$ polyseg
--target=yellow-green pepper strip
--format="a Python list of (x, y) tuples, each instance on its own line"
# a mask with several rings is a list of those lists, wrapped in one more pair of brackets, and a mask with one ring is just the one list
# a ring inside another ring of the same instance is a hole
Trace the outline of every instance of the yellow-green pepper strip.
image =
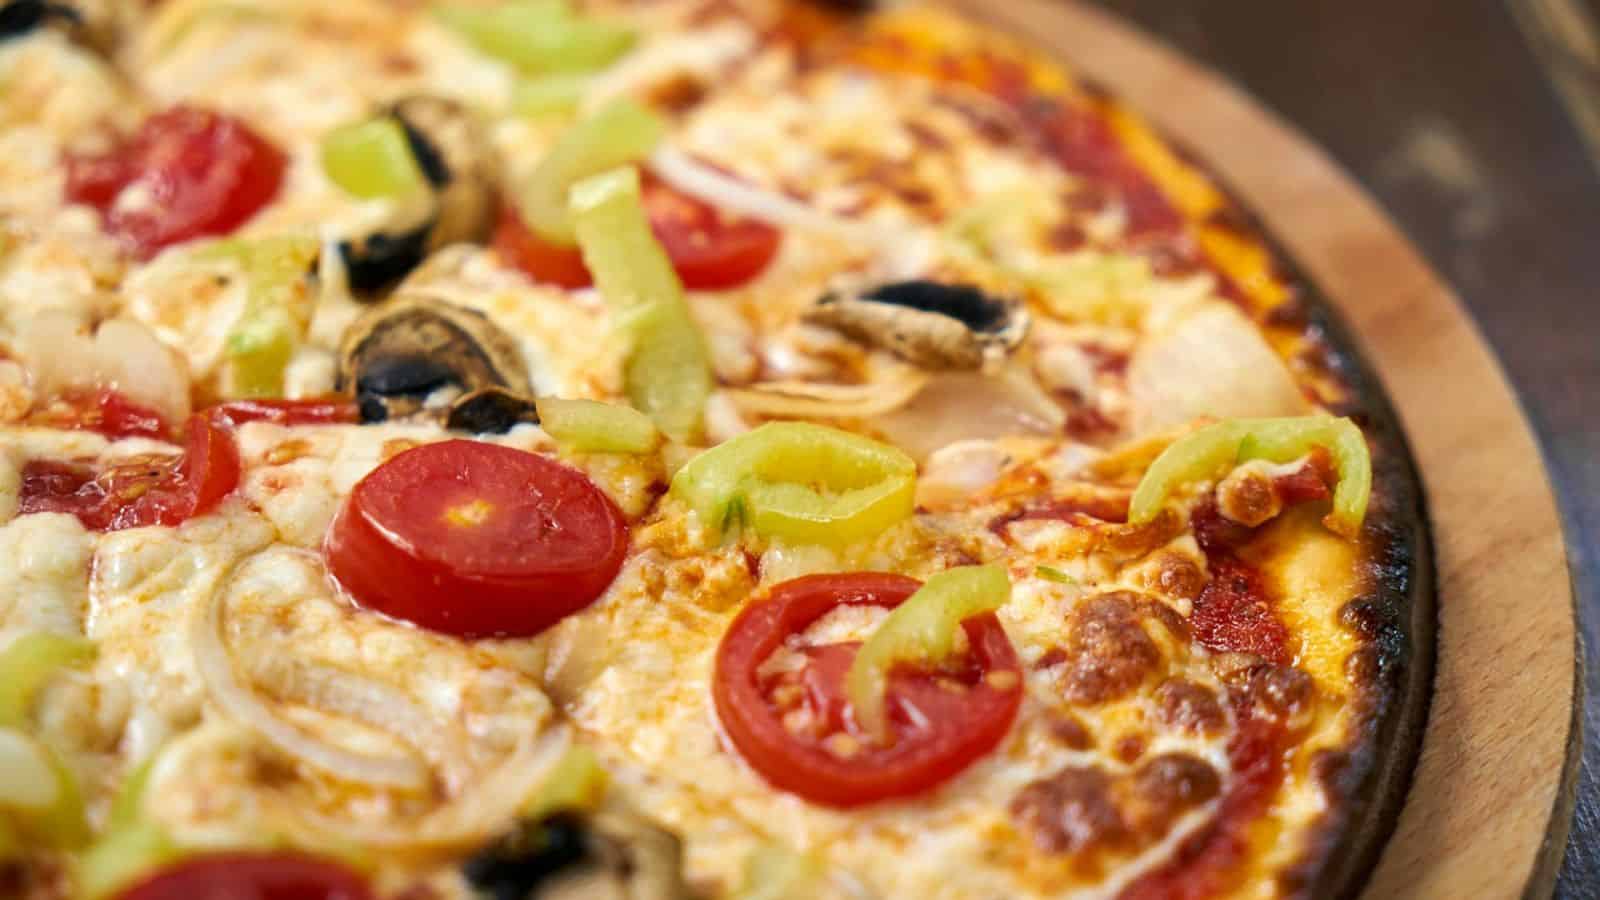
[(746, 862), (741, 886), (733, 895), (733, 900), (807, 900), (818, 895), (824, 879), (822, 867), (815, 858), (809, 855), (796, 853), (777, 845), (763, 844), (751, 853)]
[(590, 84), (590, 76), (577, 74), (554, 74), (520, 80), (512, 88), (511, 110), (517, 115), (535, 117), (576, 112)]
[(200, 251), (199, 259), (236, 259), (240, 264), (247, 282), (247, 296), (243, 311), (226, 338), (223, 392), (229, 398), (281, 396), (283, 389), (283, 373), (308, 328), (312, 302), (302, 284), (320, 248), (320, 242), (308, 237), (278, 237), (255, 240), (223, 240)]
[(490, 8), (447, 5), (436, 8), (438, 18), (483, 53), (529, 71), (593, 71), (608, 65), (633, 47), (636, 36), (633, 30), (619, 24), (574, 16), (565, 3), (531, 2), (513, 2)]
[(666, 435), (681, 443), (694, 443), (700, 436), (705, 405), (713, 386), (709, 357), (670, 260), (654, 235), (642, 204), (638, 172), (631, 167), (588, 178), (573, 187), (571, 197), (578, 238), (586, 265), (616, 319), (630, 350), (624, 364), (624, 388), (634, 406), (649, 416)]
[(955, 654), (956, 636), (962, 621), (998, 609), (1010, 599), (1011, 585), (1005, 569), (997, 564), (953, 568), (930, 577), (919, 590), (893, 610), (861, 647), (846, 675), (845, 688), (858, 725), (882, 745), (891, 740), (886, 704), (888, 681), (894, 667), (904, 664), (938, 666)]
[(170, 863), (181, 855), (181, 850), (171, 840), (164, 830), (154, 823), (147, 821), (111, 830), (78, 858), (73, 872), (78, 895), (86, 900), (103, 900), (136, 880)]
[(665, 134), (665, 125), (658, 116), (632, 100), (620, 97), (567, 129), (541, 160), (518, 193), (518, 210), (526, 224), (547, 242), (570, 246), (577, 239), (569, 191), (579, 181), (639, 160), (649, 155)]
[(635, 409), (591, 400), (545, 397), (537, 399), (537, 408), (541, 426), (559, 444), (580, 452), (598, 452), (636, 454), (650, 453), (661, 443), (661, 435), (649, 417)]
[(425, 178), (416, 160), (404, 128), (394, 117), (383, 116), (339, 126), (325, 134), (321, 143), (320, 161), (327, 176), (345, 192), (362, 199), (401, 197), (421, 191), (425, 184)]
[(527, 819), (537, 820), (559, 811), (593, 811), (599, 807), (609, 786), (609, 776), (592, 750), (581, 745), (574, 745), (560, 759), (543, 785), (523, 812)]
[(1142, 524), (1153, 520), (1167, 500), (1182, 484), (1216, 478), (1240, 462), (1261, 459), (1277, 463), (1290, 462), (1321, 446), (1332, 455), (1339, 477), (1330, 514), (1323, 521), (1328, 528), (1349, 539), (1358, 535), (1368, 506), (1372, 478), (1370, 454), (1363, 434), (1348, 418), (1309, 416), (1288, 418), (1230, 420), (1203, 428), (1172, 443), (1149, 467), (1131, 499), (1129, 523)]
[(77, 847), (88, 841), (89, 831), (84, 805), (75, 775), (62, 759), (49, 747), (18, 730), (0, 727), (0, 804), (0, 811), (8, 812), (22, 833), (54, 847)]
[(674, 476), (670, 491), (690, 504), (705, 523), (720, 531), (739, 523), (767, 537), (838, 547), (881, 533), (911, 515), (914, 504), (916, 465), (900, 450), (859, 435), (810, 423), (774, 421), (696, 456)]
[(21, 729), (26, 727), (35, 696), (60, 668), (81, 667), (93, 661), (96, 654), (95, 644), (85, 638), (42, 632), (34, 632), (17, 637), (0, 655), (0, 727)]

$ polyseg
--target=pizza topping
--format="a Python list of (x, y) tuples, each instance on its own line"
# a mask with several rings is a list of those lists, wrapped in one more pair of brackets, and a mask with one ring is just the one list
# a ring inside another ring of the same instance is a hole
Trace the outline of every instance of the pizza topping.
[[(908, 660), (931, 656), (915, 651), (889, 671), (882, 701), (891, 741), (882, 744), (858, 728), (846, 682), (859, 648), (853, 642), (805, 645), (800, 636), (823, 617), (843, 605), (895, 609), (918, 591), (919, 583), (903, 576), (873, 573), (806, 576), (777, 585), (766, 599), (747, 606), (731, 625), (718, 650), (713, 694), (719, 719), (744, 759), (771, 784), (820, 804), (843, 808), (926, 792), (956, 775), (1002, 740), (1015, 716), (1023, 693), (1016, 654), (996, 616), (983, 612), (959, 622), (966, 650), (923, 666)], [(768, 663), (779, 652), (799, 654), (804, 666), (772, 671)], [(917, 625), (940, 618), (936, 611), (911, 615)], [(928, 642), (956, 645), (956, 639), (932, 636)], [(934, 592), (932, 603), (938, 607), (942, 591)]]
[(659, 446), (662, 436), (647, 416), (631, 408), (588, 400), (547, 397), (539, 399), (537, 407), (540, 423), (544, 430), (561, 445), (582, 452), (603, 452), (637, 454), (649, 453)]
[(671, 146), (661, 146), (649, 158), (650, 171), (681, 194), (714, 208), (777, 228), (791, 228), (827, 234), (846, 241), (883, 243), (888, 237), (863, 223), (841, 219), (803, 203), (785, 194), (758, 187), (703, 162)]
[(359, 421), (359, 411), (354, 404), (341, 398), (309, 399), (267, 399), (234, 401), (207, 408), (203, 413), (215, 422), (235, 427), (251, 422), (266, 422), (285, 427), (303, 425), (352, 424)]
[(357, 484), (329, 530), (324, 553), (331, 573), (359, 604), (433, 630), (464, 637), (534, 635), (598, 598), (619, 571), (629, 543), (627, 526), (615, 504), (582, 473), (539, 456), (502, 446), (454, 439), (409, 450), (384, 463)]
[(1099, 704), (1126, 696), (1158, 670), (1162, 662), (1161, 650), (1145, 629), (1140, 611), (1142, 599), (1126, 591), (1099, 595), (1085, 599), (1074, 608), (1067, 622), (1068, 640), (1062, 649), (1063, 685), (1067, 698), (1075, 703)]
[(678, 837), (633, 815), (614, 812), (585, 816), (567, 811), (523, 824), (501, 840), (468, 859), (462, 873), (477, 895), (488, 900), (577, 900), (623, 897), (645, 900), (676, 900), (689, 894), (682, 875), (682, 847)]
[(921, 367), (933, 370), (990, 368), (1019, 347), (1029, 328), (1029, 315), (1019, 302), (991, 297), (976, 287), (928, 281), (908, 281), (880, 285), (859, 293), (832, 292), (823, 296), (803, 317), (808, 321), (830, 327), (855, 339), (892, 352)]
[(149, 258), (164, 247), (200, 237), (227, 234), (252, 217), (277, 194), (287, 163), (284, 153), (239, 120), (220, 113), (180, 106), (150, 117), (137, 133), (104, 155), (69, 157), (66, 191), (69, 201), (91, 205), (102, 213), (106, 228), (141, 258)]
[(531, 394), (527, 369), (515, 341), (481, 312), (422, 297), (403, 297), (382, 304), (355, 321), (341, 337), (338, 388), (355, 394), (363, 422), (410, 418), (429, 411), (429, 397), (444, 389), (454, 389), (469, 395), (484, 388), (503, 388), (517, 395)]
[(1245, 654), (1254, 659), (1283, 664), (1289, 662), (1288, 629), (1278, 618), (1267, 593), (1261, 573), (1230, 555), (1214, 555), (1210, 562), (1212, 578), (1195, 601), (1191, 621), (1195, 636), (1200, 644), (1216, 652)]
[(539, 418), (535, 399), (498, 386), (487, 386), (463, 395), (451, 403), (445, 421), (445, 428), (477, 434), (504, 433), (521, 424), (538, 424)]
[(190, 383), (183, 361), (142, 323), (127, 317), (105, 319), (92, 329), (83, 319), (64, 311), (49, 311), (18, 320), (11, 350), (27, 372), (36, 401), (84, 392), (94, 395), (98, 412), (107, 414), (103, 424), (116, 420), (118, 411), (104, 406), (121, 402), (98, 392), (109, 391), (130, 403), (153, 412), (170, 424), (183, 421), (190, 412)]
[(914, 457), (925, 459), (943, 447), (964, 440), (990, 440), (1021, 436), (1049, 437), (1059, 435), (1070, 420), (1061, 405), (1040, 387), (1027, 367), (1014, 362), (991, 374), (968, 371), (941, 372), (931, 377), (921, 391), (897, 409), (871, 419), (874, 428)]
[(309, 270), (318, 257), (321, 245), (315, 238), (286, 236), (260, 239), (230, 239), (208, 246), (197, 255), (200, 259), (237, 261), (246, 280), (247, 292), (244, 308), (229, 330), (224, 348), (222, 391), (228, 397), (271, 397), (283, 395), (285, 369), (304, 339), (313, 313), (314, 299), (308, 288)]
[(635, 34), (630, 28), (599, 19), (574, 15), (568, 3), (536, 0), (517, 0), (490, 8), (453, 4), (436, 7), (435, 12), (439, 19), (481, 52), (526, 70), (544, 72), (592, 71), (608, 65), (634, 46)]
[(1282, 358), (1271, 348), (1255, 324), (1230, 304), (1213, 300), (1193, 307), (1168, 327), (1159, 329), (1139, 342), (1128, 364), (1126, 380), (1137, 432), (1143, 434), (1190, 423), (1200, 417), (1217, 418), (1304, 415), (1308, 405)]
[(29, 632), (16, 637), (0, 654), (0, 727), (22, 728), (29, 722), (35, 697), (61, 669), (82, 667), (93, 661), (96, 655), (96, 645), (84, 638), (45, 632)]
[(1175, 441), (1150, 465), (1130, 504), (1130, 523), (1152, 522), (1168, 499), (1185, 483), (1211, 480), (1242, 462), (1258, 458), (1282, 464), (1299, 458), (1320, 447), (1330, 453), (1338, 473), (1332, 511), (1323, 521), (1330, 529), (1350, 539), (1358, 536), (1371, 490), (1371, 461), (1365, 438), (1351, 419), (1314, 416), (1284, 419), (1246, 419), (1232, 420), (1203, 428)]
[(40, 460), (30, 461), (23, 466), (19, 513), (56, 512), (73, 514), (90, 530), (111, 531), (154, 525), (174, 526), (212, 509), (238, 485), (240, 470), (238, 451), (231, 434), (202, 415), (191, 416), (185, 428), (185, 451), (179, 456), (153, 456), (123, 460), (99, 472), (88, 466)]
[(628, 168), (593, 177), (576, 185), (571, 193), (573, 219), (585, 262), (630, 347), (623, 373), (625, 392), (634, 406), (651, 417), (664, 434), (681, 443), (694, 442), (703, 430), (704, 409), (713, 384), (708, 353), (666, 251), (654, 236), (642, 204), (638, 171)]
[(996, 611), (1010, 599), (1011, 586), (1005, 570), (997, 565), (955, 568), (932, 576), (912, 597), (894, 609), (856, 654), (846, 678), (847, 691), (859, 728), (882, 745), (892, 741), (886, 709), (889, 674), (899, 665), (937, 670), (956, 656), (956, 641), (963, 623), (972, 617)]
[(323, 146), (323, 167), (337, 184), (358, 197), (384, 196), (391, 200), (391, 214), (371, 232), (352, 237), (339, 244), (350, 286), (361, 292), (375, 292), (400, 279), (435, 250), (453, 243), (486, 237), (492, 218), (496, 165), (481, 126), (468, 109), (454, 101), (428, 96), (414, 96), (399, 100), (378, 117), (330, 132)]
[(616, 99), (577, 123), (563, 133), (519, 190), (517, 209), (521, 220), (542, 241), (558, 246), (572, 246), (577, 239), (576, 227), (569, 206), (569, 189), (583, 179), (635, 162), (647, 156), (665, 133), (665, 123), (649, 110), (628, 99)]
[(9, 0), (0, 5), (0, 41), (27, 34), (39, 28), (52, 26), (65, 32), (75, 41), (102, 53), (108, 53), (113, 49), (117, 35), (116, 10), (111, 0)]
[(281, 851), (235, 851), (205, 854), (174, 863), (117, 894), (115, 900), (196, 900), (200, 898), (247, 897), (253, 900), (372, 900), (374, 895), (361, 876), (337, 863)]
[(899, 450), (855, 434), (809, 423), (775, 421), (697, 455), (673, 477), (671, 491), (692, 506), (704, 524), (718, 532), (742, 525), (765, 537), (839, 547), (883, 532), (912, 514), (916, 476), (916, 464)]
[(20, 730), (0, 726), (0, 830), (11, 828), (19, 835), (52, 847), (79, 847), (89, 837), (89, 826), (77, 777), (53, 749)]

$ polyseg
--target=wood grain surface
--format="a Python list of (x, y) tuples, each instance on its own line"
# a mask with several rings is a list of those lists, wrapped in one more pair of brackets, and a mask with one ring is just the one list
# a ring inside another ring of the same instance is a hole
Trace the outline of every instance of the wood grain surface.
[(1440, 620), (1437, 680), (1427, 736), (1409, 801), (1365, 895), (1370, 898), (1491, 898), (1548, 895), (1570, 818), (1576, 752), (1577, 664), (1571, 588), (1556, 511), (1533, 438), (1500, 369), (1456, 299), (1370, 198), (1320, 152), (1230, 85), (1102, 12), (1059, 0), (946, 0), (947, 4), (1027, 38), (1120, 95), (1217, 169), (1353, 325), (1399, 412), (1421, 468), (1433, 521), (1438, 571)]

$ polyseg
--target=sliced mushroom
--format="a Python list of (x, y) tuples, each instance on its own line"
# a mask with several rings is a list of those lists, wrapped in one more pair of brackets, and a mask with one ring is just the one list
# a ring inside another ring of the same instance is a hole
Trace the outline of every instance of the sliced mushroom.
[(102, 53), (108, 53), (114, 48), (116, 35), (116, 16), (112, 0), (10, 0), (0, 5), (0, 40), (21, 36), (43, 27), (55, 27), (64, 31), (77, 42)]
[(478, 896), (491, 900), (683, 900), (691, 895), (682, 877), (682, 848), (678, 837), (635, 816), (609, 811), (586, 817), (566, 812), (525, 824), (468, 860), (463, 867), (463, 874)]
[[(447, 422), (462, 424), (493, 419), (507, 428), (526, 417), (508, 417), (506, 397), (528, 397), (531, 393), (528, 371), (514, 340), (482, 313), (426, 297), (401, 297), (390, 301), (357, 319), (346, 331), (341, 342), (337, 387), (356, 396), (364, 421), (373, 422), (437, 414), (424, 406), (430, 396), (450, 387), (461, 393), (449, 410), (442, 410)], [(494, 389), (497, 398), (484, 403), (485, 392)], [(488, 409), (499, 410), (497, 418), (486, 415)]]
[(806, 321), (829, 327), (856, 340), (887, 350), (922, 368), (938, 370), (974, 370), (998, 362), (1020, 345), (1028, 330), (1030, 320), (1020, 301), (996, 298), (973, 286), (915, 280), (879, 285), (864, 291), (840, 290), (825, 295), (803, 315)]
[(416, 95), (393, 104), (384, 114), (393, 118), (405, 131), (410, 148), (427, 183), (427, 194), (416, 203), (398, 203), (391, 217), (369, 232), (341, 243), (350, 286), (358, 292), (373, 293), (396, 282), (434, 251), (455, 242), (479, 240), (487, 233), (492, 212), (495, 163), (486, 137), (470, 110), (452, 100)]

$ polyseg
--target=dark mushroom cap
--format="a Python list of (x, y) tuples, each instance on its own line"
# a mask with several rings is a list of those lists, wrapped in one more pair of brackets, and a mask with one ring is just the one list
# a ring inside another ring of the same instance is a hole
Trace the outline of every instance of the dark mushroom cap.
[(936, 370), (968, 370), (982, 368), (988, 361), (999, 360), (1017, 348), (1025, 336), (1031, 320), (1020, 301), (991, 296), (975, 286), (917, 280), (876, 285), (864, 290), (840, 290), (825, 295), (803, 315), (806, 321), (829, 327), (851, 338), (891, 352), (920, 367)]
[(374, 293), (398, 281), (436, 250), (453, 243), (480, 240), (487, 234), (492, 216), (495, 163), (489, 143), (474, 115), (460, 103), (436, 97), (414, 96), (396, 102), (383, 114), (393, 117), (403, 129), (413, 155), (427, 182), (428, 196), (423, 204), (398, 204), (394, 218), (381, 224), (372, 232), (347, 239), (340, 245), (350, 286), (360, 293)]
[(393, 299), (356, 320), (344, 333), (339, 354), (338, 389), (355, 394), (365, 422), (410, 417), (421, 412), (424, 399), (433, 392), (448, 386), (458, 387), (466, 396), (490, 387), (521, 396), (531, 393), (527, 368), (513, 339), (480, 312), (424, 297), (406, 297)]
[(526, 822), (464, 862), (461, 872), (478, 896), (493, 900), (614, 900), (682, 900), (690, 895), (682, 878), (681, 843), (677, 837), (635, 816), (611, 812), (586, 816), (573, 812), (560, 812), (535, 822)]
[(0, 4), (0, 40), (21, 36), (40, 28), (54, 26), (66, 31), (75, 41), (104, 54), (114, 49), (117, 30), (115, 12), (111, 0), (10, 0)]

